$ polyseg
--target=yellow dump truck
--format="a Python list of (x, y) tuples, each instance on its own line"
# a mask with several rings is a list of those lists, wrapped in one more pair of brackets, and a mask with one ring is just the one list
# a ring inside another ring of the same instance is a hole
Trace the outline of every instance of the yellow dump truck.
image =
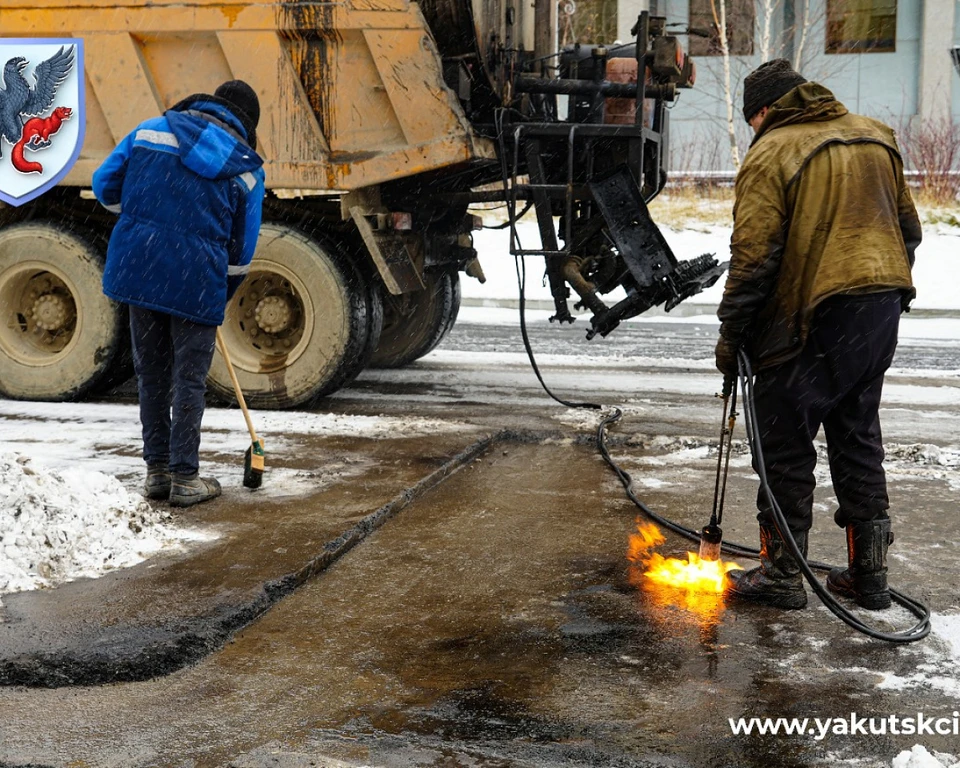
[[(640, 15), (636, 43), (614, 51), (598, 45), (555, 51), (556, 3), (477, 0), (341, 0), (5, 0), (0, 6), (0, 38), (81, 38), (84, 43), (85, 135), (79, 159), (58, 187), (25, 205), (0, 207), (0, 392), (9, 397), (45, 400), (72, 399), (110, 387), (131, 374), (124, 308), (102, 297), (99, 280), (113, 216), (99, 207), (89, 192), (93, 172), (118, 142), (139, 123), (193, 93), (211, 92), (226, 79), (243, 78), (258, 91), (263, 109), (258, 138), (267, 178), (264, 223), (251, 273), (228, 307), (223, 333), (249, 402), (258, 408), (300, 405), (340, 388), (367, 366), (405, 365), (431, 350), (455, 322), (460, 299), (459, 272), (481, 275), (470, 235), (479, 220), (467, 211), (472, 202), (503, 201), (514, 219), (530, 206), (537, 214), (543, 242), (531, 251), (544, 255), (560, 322), (572, 320), (566, 305), (570, 285), (594, 314), (590, 331), (604, 335), (621, 320), (656, 304), (676, 302), (717, 278), (715, 261), (676, 262), (643, 210), (664, 183), (666, 107), (678, 88), (692, 84), (692, 65), (661, 19)], [(228, 398), (232, 387), (219, 358), (211, 370), (210, 387)], [(610, 58), (633, 59), (633, 78), (606, 78)], [(597, 295), (626, 287), (627, 301), (608, 308)], [(634, 122), (622, 120), (624, 98), (636, 105)], [(616, 122), (605, 118), (606, 104), (620, 103)], [(514, 231), (512, 252), (522, 253)]]

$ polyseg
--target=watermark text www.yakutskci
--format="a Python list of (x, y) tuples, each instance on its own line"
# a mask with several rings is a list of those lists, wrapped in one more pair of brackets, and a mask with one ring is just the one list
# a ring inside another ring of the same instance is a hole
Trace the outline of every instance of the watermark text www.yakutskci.
[(799, 735), (811, 737), (819, 742), (830, 736), (857, 736), (878, 735), (939, 736), (960, 735), (960, 711), (953, 711), (950, 716), (929, 716), (922, 712), (909, 715), (860, 716), (855, 712), (846, 717), (816, 718), (772, 718), (768, 717), (728, 718), (732, 735)]

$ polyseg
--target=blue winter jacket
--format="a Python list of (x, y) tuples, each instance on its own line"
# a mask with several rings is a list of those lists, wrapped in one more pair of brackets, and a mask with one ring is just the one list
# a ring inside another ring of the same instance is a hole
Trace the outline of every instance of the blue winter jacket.
[(200, 100), (188, 103), (182, 111), (167, 111), (164, 116), (145, 121), (121, 142), (93, 175), (93, 190), (100, 203), (120, 217), (110, 239), (103, 281), (104, 294), (118, 301), (179, 316), (203, 325), (221, 325), (226, 303), (248, 273), (259, 233), (264, 192), (263, 160), (239, 137), (246, 137), (240, 122), (224, 106)]

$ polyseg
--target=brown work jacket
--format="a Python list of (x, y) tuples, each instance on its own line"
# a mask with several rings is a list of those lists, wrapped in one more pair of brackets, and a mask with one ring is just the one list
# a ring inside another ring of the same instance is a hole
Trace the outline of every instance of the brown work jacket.
[(770, 108), (737, 176), (730, 268), (718, 313), (722, 336), (737, 344), (744, 344), (757, 369), (784, 362), (799, 353), (805, 343), (815, 308), (828, 296), (902, 289), (905, 307), (915, 295), (911, 275), (915, 249), (922, 239), (919, 219), (903, 175), (902, 161), (893, 130), (878, 121), (849, 113), (830, 91), (815, 83), (806, 83), (790, 91)]

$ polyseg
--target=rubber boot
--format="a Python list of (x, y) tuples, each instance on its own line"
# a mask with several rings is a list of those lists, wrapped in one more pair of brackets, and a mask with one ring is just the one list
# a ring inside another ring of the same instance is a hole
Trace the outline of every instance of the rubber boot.
[(170, 472), (166, 465), (148, 465), (143, 494), (146, 498), (154, 500), (166, 500), (170, 495), (172, 482)]
[[(735, 570), (726, 573), (724, 595), (732, 600), (753, 602), (785, 609), (801, 609), (807, 605), (807, 597), (798, 563), (789, 552), (774, 527), (760, 524), (761, 551), (760, 556), (760, 566), (749, 571)], [(794, 538), (803, 556), (807, 554), (808, 532), (793, 532)]]
[(849, 565), (846, 569), (837, 568), (832, 570), (826, 579), (829, 590), (841, 595), (853, 598), (858, 605), (869, 610), (882, 610), (891, 606), (891, 598), (887, 581), (887, 552), (889, 545), (893, 543), (893, 535), (889, 518), (853, 524), (846, 527)]
[(195, 473), (188, 475), (173, 473), (172, 478), (172, 487), (170, 493), (170, 505), (177, 507), (188, 507), (211, 500), (221, 495), (221, 487), (218, 481), (212, 478), (201, 478)]

